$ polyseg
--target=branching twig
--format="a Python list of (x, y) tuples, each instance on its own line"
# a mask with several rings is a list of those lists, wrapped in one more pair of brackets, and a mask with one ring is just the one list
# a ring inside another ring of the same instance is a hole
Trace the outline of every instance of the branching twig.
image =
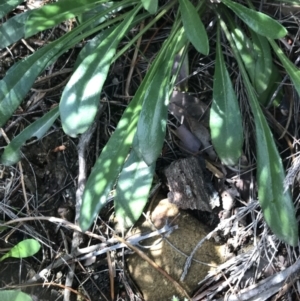
[[(76, 193), (76, 203), (75, 207), (76, 211), (75, 218), (75, 224), (78, 225), (80, 214), (80, 210), (82, 203), (82, 196), (85, 185), (86, 179), (86, 151), (96, 127), (98, 119), (102, 112), (102, 107), (98, 112), (93, 123), (86, 132), (81, 135), (78, 145), (79, 174), (78, 177), (78, 185)], [(74, 232), (73, 235), (72, 241), (71, 254), (75, 254), (82, 240), (82, 236), (80, 232)], [(65, 285), (67, 287), (71, 287), (73, 282), (74, 277), (75, 263), (72, 263), (69, 270), (67, 274)], [(70, 301), (70, 290), (66, 289), (64, 291), (64, 301)]]
[[(59, 267), (63, 265), (67, 262), (71, 262), (82, 261), (88, 259), (92, 257), (97, 256), (104, 254), (109, 251), (114, 251), (128, 246), (123, 243), (117, 243), (116, 239), (113, 238), (106, 241), (106, 243), (102, 243), (84, 248), (78, 249), (72, 254), (67, 254), (58, 259), (33, 277), (25, 283), (32, 283), (44, 278), (51, 270)], [(178, 227), (176, 226), (171, 227), (167, 225), (160, 229), (144, 235), (139, 234), (129, 238), (126, 241), (131, 245), (138, 245), (140, 241), (148, 239), (152, 237), (166, 233), (171, 232), (175, 229)]]

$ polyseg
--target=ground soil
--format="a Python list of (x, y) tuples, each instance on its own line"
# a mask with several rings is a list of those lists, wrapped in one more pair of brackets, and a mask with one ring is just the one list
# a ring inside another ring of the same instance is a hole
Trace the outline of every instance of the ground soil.
[[(62, 300), (66, 278), (71, 261), (67, 261), (56, 268), (50, 269), (48, 274), (38, 281), (28, 284), (27, 282), (69, 252), (72, 244), (74, 231), (69, 225), (37, 219), (41, 217), (57, 217), (74, 224), (79, 169), (78, 160), (78, 148), (79, 138), (70, 138), (62, 130), (58, 119), (48, 133), (41, 140), (31, 139), (22, 149), (22, 159), (19, 164), (10, 167), (0, 166), (0, 220), (6, 221), (27, 217), (31, 220), (11, 225), (0, 232), (0, 250), (3, 254), (10, 248), (26, 238), (35, 237), (42, 242), (42, 250), (33, 257), (18, 259), (10, 258), (0, 263), (0, 288), (19, 287), (38, 301)], [(218, 195), (219, 204), (212, 208), (211, 212), (185, 209), (183, 220), (190, 217), (189, 221), (178, 221), (183, 232), (176, 233), (177, 241), (186, 236), (184, 247), (190, 244), (190, 239), (195, 243), (205, 235), (212, 232), (220, 222), (235, 215), (250, 204), (251, 194), (256, 192), (254, 165), (253, 121), (246, 106), (241, 108), (247, 137), (242, 165), (248, 166), (237, 179), (237, 171), (221, 166), (217, 159), (212, 160), (211, 148), (201, 149), (199, 156), (205, 163), (205, 180)], [(115, 300), (139, 300), (139, 278), (140, 273), (144, 274), (149, 273), (144, 261), (136, 255), (130, 255), (120, 250), (115, 253), (105, 254), (76, 263), (71, 300), (112, 300), (112, 294)], [(67, 82), (78, 53), (83, 45), (79, 45), (66, 53), (39, 78), (22, 104), (4, 127), (0, 137), (1, 152), (7, 143), (4, 138), (12, 139), (28, 125), (59, 103), (63, 87), (62, 83)], [(101, 96), (102, 112), (96, 123), (96, 129), (88, 146), (86, 154), (86, 169), (88, 175), (98, 156), (114, 130), (122, 113), (128, 102), (124, 90), (132, 54), (130, 51), (114, 63), (110, 71)], [(208, 244), (210, 248), (202, 249), (207, 255), (212, 256), (214, 245), (226, 245), (227, 255), (226, 259), (248, 252), (247, 246), (253, 251), (253, 245), (264, 231), (262, 218), (257, 207), (251, 207), (247, 213), (232, 221), (220, 231), (216, 231)], [(212, 97), (213, 69), (214, 55), (203, 58), (192, 49), (190, 55), (190, 73), (195, 75), (189, 77), (190, 108), (185, 108), (185, 116), (197, 133), (201, 129), (201, 138), (208, 130), (206, 117), (200, 121), (193, 115), (210, 105)], [(291, 101), (294, 91), (285, 86), (286, 97), (280, 107), (270, 109), (267, 117), (276, 139), (283, 133), (275, 126), (278, 122), (292, 132), (282, 140), (276, 140), (284, 159), (298, 151), (298, 142), (293, 145), (292, 141), (298, 141), (299, 114), (298, 102)], [(160, 157), (157, 162), (155, 182), (162, 182), (158, 191), (166, 197), (169, 190), (164, 171), (172, 162), (191, 156), (175, 131), (179, 128), (178, 115), (170, 110), (166, 140)], [(169, 29), (163, 27), (161, 31), (149, 46), (146, 41), (141, 42), (143, 47), (147, 46), (145, 57), (138, 60), (129, 90), (130, 96), (134, 94), (149, 63), (157, 53)], [(295, 261), (295, 253), (285, 246), (278, 243), (276, 251), (266, 251), (264, 257), (273, 257), (273, 265), (263, 275), (260, 267), (258, 279), (269, 276), (284, 269)], [(113, 237), (114, 215), (113, 202), (111, 200), (100, 213), (92, 233), (109, 239)], [(3, 78), (9, 67), (31, 53), (25, 43), (21, 41), (13, 45), (14, 60), (5, 49), (0, 52), (1, 62), (0, 77)], [(100, 243), (99, 239), (83, 234), (79, 248), (83, 248)], [(54, 33), (49, 30), (44, 33), (49, 42), (62, 35), (61, 29), (57, 28)], [(231, 271), (225, 269), (210, 283), (211, 287), (224, 280), (225, 272), (228, 277)], [(190, 225), (192, 219), (206, 228), (193, 236), (196, 225)], [(197, 270), (192, 277), (194, 281), (192, 291), (198, 287), (194, 284), (202, 280), (206, 274), (207, 270), (197, 279)], [(284, 17), (283, 21), (288, 22), (294, 26), (300, 18)], [(115, 273), (111, 278), (112, 273), (109, 256), (114, 257)], [(297, 31), (288, 43), (299, 44)], [(171, 261), (180, 260), (173, 253), (173, 248), (163, 251), (174, 255)], [(32, 39), (27, 41), (35, 50), (40, 47)], [(294, 61), (297, 55), (292, 45), (290, 58)], [(292, 123), (288, 113), (293, 104)], [(220, 180), (218, 172), (226, 174), (226, 178)], [(290, 161), (285, 160), (286, 169), (291, 166)], [(257, 228), (252, 225), (255, 219), (258, 224)], [(168, 270), (171, 263), (163, 263)], [(296, 184), (294, 196), (299, 192)], [(235, 87), (239, 88), (239, 82), (237, 78)], [(215, 258), (213, 263), (221, 263)], [(168, 290), (168, 298), (173, 294)], [(195, 111), (195, 98), (198, 106)], [(247, 281), (242, 277), (245, 287)], [(149, 204), (154, 200), (150, 196)], [(274, 6), (268, 11), (275, 11)], [(192, 252), (190, 248), (185, 253)]]

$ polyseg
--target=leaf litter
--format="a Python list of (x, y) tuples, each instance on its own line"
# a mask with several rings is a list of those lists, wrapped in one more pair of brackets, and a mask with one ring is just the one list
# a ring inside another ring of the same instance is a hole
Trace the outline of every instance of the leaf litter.
[[(228, 288), (228, 283), (242, 292), (240, 300), (249, 300), (253, 295), (264, 294), (265, 300), (271, 296), (264, 292), (264, 283), (262, 279), (268, 277), (278, 290), (284, 284), (275, 277), (295, 274), (297, 254), (289, 247), (279, 243), (275, 237), (269, 235), (256, 200), (257, 189), (254, 175), (255, 165), (255, 158), (253, 154), (253, 120), (248, 107), (239, 77), (233, 70), (237, 67), (232, 64), (231, 71), (236, 78), (235, 89), (240, 100), (246, 139), (243, 156), (239, 166), (231, 168), (215, 163), (216, 155), (211, 144), (207, 124), (208, 109), (211, 103), (213, 80), (213, 56), (203, 57), (192, 51), (189, 81), (189, 93), (174, 92), (170, 101), (167, 134), (162, 153), (157, 162), (157, 174), (161, 175), (163, 170), (172, 162), (193, 155), (201, 155), (207, 158), (206, 166), (208, 180), (220, 196), (222, 206), (217, 208), (209, 218), (203, 219), (212, 232), (206, 237), (227, 245), (227, 261), (210, 274), (201, 282), (193, 300), (200, 300), (206, 297), (213, 298), (220, 297)], [(59, 287), (54, 284), (66, 279), (66, 269), (61, 266), (55, 267), (56, 259), (63, 252), (67, 252), (73, 237), (73, 229), (67, 225), (75, 221), (77, 182), (78, 176), (77, 139), (67, 137), (61, 130), (60, 122), (56, 122), (45, 137), (39, 141), (31, 138), (22, 149), (22, 161), (23, 171), (18, 168), (1, 166), (0, 181), (1, 211), (11, 219), (26, 217), (32, 217), (31, 221), (19, 226), (13, 231), (5, 229), (0, 243), (3, 248), (14, 245), (26, 236), (34, 237), (42, 242), (46, 257), (29, 258), (22, 265), (22, 276), (24, 281), (30, 281), (41, 267), (41, 259), (48, 266), (54, 265), (43, 277), (46, 282), (52, 277), (54, 290), (46, 289), (37, 286), (33, 294), (40, 296), (41, 300), (53, 300), (61, 295)], [(4, 136), (14, 137), (24, 126), (40, 117), (59, 102), (60, 95), (63, 87), (58, 85), (68, 77), (68, 69), (74, 65), (79, 48), (75, 47), (58, 60), (56, 64), (51, 66), (42, 74), (25, 100), (5, 127), (1, 135), (1, 145), (5, 145)], [(95, 129), (94, 135), (86, 149), (86, 168), (90, 170), (95, 160), (115, 128), (124, 108), (128, 103), (123, 90), (129, 58), (125, 55), (115, 63), (114, 67), (121, 66), (118, 70), (111, 69), (104, 87), (102, 98), (103, 108)], [(96, 300), (101, 290), (103, 300), (110, 297), (111, 282), (109, 276), (107, 258), (100, 256), (94, 259), (93, 266), (77, 272), (77, 288), (81, 282), (84, 289), (91, 300)], [(286, 186), (294, 185), (293, 193), (295, 197), (299, 188), (299, 154), (295, 151), (298, 146), (292, 144), (296, 129), (290, 126), (283, 140), (277, 141), (288, 170)], [(14, 54), (14, 60), (10, 59), (8, 51), (2, 50), (0, 55), (3, 60), (0, 72), (2, 77), (13, 62), (31, 53), (30, 48), (37, 49), (41, 43), (60, 35), (62, 29), (58, 28), (53, 32), (46, 31), (44, 37), (40, 36), (17, 43), (10, 48)], [(95, 236), (82, 235), (83, 245), (87, 245), (89, 239), (95, 246), (102, 238), (104, 243), (112, 237), (111, 218), (114, 209), (109, 201), (97, 220)], [(160, 44), (159, 33), (153, 43), (142, 41), (142, 49), (149, 48), (136, 64), (137, 69), (133, 75), (130, 88), (130, 95), (134, 94), (145, 70)], [(120, 274), (115, 280), (116, 294), (128, 297), (128, 291), (132, 290), (138, 294), (133, 285), (124, 276), (125, 269), (121, 261), (116, 261)], [(8, 275), (6, 263), (1, 266), (2, 283), (8, 277), (18, 284), (18, 260), (12, 260), (9, 264), (13, 267)], [(277, 119), (285, 126), (286, 118), (278, 109), (271, 109), (274, 119), (267, 119), (272, 126)], [(43, 216), (61, 218), (63, 222), (55, 224), (33, 218)], [(293, 112), (293, 120), (297, 127), (299, 122), (296, 104), (288, 109)], [(31, 202), (30, 213), (24, 207), (24, 193)], [(295, 97), (291, 88), (285, 87), (287, 97)], [(286, 22), (294, 23), (298, 18), (294, 15), (286, 18)], [(174, 94), (181, 95), (179, 103), (174, 101)], [(217, 289), (211, 292), (210, 288), (221, 282)], [(276, 137), (282, 133), (282, 128), (277, 128)], [(192, 213), (200, 218), (204, 216), (200, 212)], [(295, 56), (295, 49), (291, 46), (290, 53)], [(37, 93), (44, 93), (42, 98), (36, 97)], [(255, 284), (255, 289), (249, 290), (249, 286)], [(89, 274), (95, 275), (91, 281)], [(295, 198), (296, 205), (299, 199)]]

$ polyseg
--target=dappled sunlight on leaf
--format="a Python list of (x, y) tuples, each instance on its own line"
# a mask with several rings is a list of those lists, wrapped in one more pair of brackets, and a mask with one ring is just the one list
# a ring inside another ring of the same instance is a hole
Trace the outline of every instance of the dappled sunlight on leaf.
[(269, 38), (269, 43), (270, 43), (274, 51), (280, 60), (286, 71), (290, 77), (299, 96), (300, 96), (300, 71), (286, 56), (280, 48), (276, 43), (276, 42), (270, 39)]
[(27, 11), (25, 12), (17, 15), (11, 18), (6, 22), (0, 25), (0, 49), (2, 49), (16, 42), (25, 36), (25, 23), (31, 11)]
[(242, 120), (235, 91), (234, 91), (229, 74), (226, 68), (221, 48), (220, 36), (218, 30), (218, 36), (216, 57), (216, 61), (213, 90), (213, 100), (210, 112), (210, 118), (209, 122), (213, 146), (218, 154), (223, 164), (230, 165), (236, 164), (241, 155), (243, 142), (243, 135)]
[(141, 108), (141, 99), (138, 97), (134, 97), (123, 114), (123, 115), (115, 131), (101, 153), (101, 154), (93, 168), (86, 185), (83, 196), (83, 200), (80, 213), (80, 227), (85, 231), (91, 226), (98, 213), (106, 202), (107, 197), (122, 169), (123, 165), (128, 155), (136, 129), (137, 122)]
[(3, 290), (1, 291), (0, 292), (0, 297), (1, 301), (32, 301), (32, 299), (28, 294), (24, 293), (19, 290)]
[(209, 45), (207, 33), (203, 24), (196, 9), (192, 3), (188, 0), (179, 0), (181, 16), (185, 32), (189, 40), (193, 45), (197, 51), (207, 56), (209, 52)]
[[(119, 25), (104, 31), (99, 34), (89, 43), (84, 47), (82, 51), (84, 55), (79, 55), (78, 60), (75, 64), (77, 67), (70, 79), (63, 92), (60, 104), (60, 113), (64, 132), (70, 136), (74, 137), (85, 132), (94, 120), (98, 109), (100, 94), (111, 64), (115, 55), (117, 46), (131, 26), (136, 14), (139, 10), (141, 6), (137, 6)], [(71, 96), (75, 95), (75, 99)]]
[(267, 15), (262, 13), (246, 7), (238, 3), (234, 2), (230, 0), (221, 0), (227, 6), (255, 32), (261, 35), (269, 38), (278, 39), (283, 37), (287, 34), (287, 30), (277, 21), (273, 19)]
[(44, 115), (44, 116), (37, 120), (27, 127), (18, 135), (5, 147), (4, 152), (1, 157), (1, 163), (5, 165), (11, 165), (16, 163), (21, 159), (20, 149), (25, 142), (29, 139), (33, 137), (37, 137), (38, 139), (42, 138), (52, 125), (59, 115), (58, 108), (58, 106)]
[(0, 126), (3, 126), (20, 104), (30, 89), (38, 75), (49, 65), (59, 57), (60, 52), (68, 41), (72, 39), (72, 35), (67, 35), (42, 48), (22, 61), (16, 64), (8, 71), (6, 76), (0, 82)]
[(138, 156), (134, 150), (131, 150), (130, 155), (126, 162), (118, 180), (115, 199), (115, 210), (118, 221), (123, 227), (130, 227), (137, 221), (141, 214), (148, 199), (148, 196), (150, 189), (155, 168), (155, 163), (149, 166)]
[(46, 5), (38, 9), (33, 10), (30, 15), (26, 23), (25, 32), (26, 32), (25, 37), (28, 37), (40, 31), (53, 27), (58, 24), (65, 20), (72, 18), (80, 14), (93, 8), (96, 3), (105, 2), (102, 0), (84, 0), (86, 1), (78, 0), (66, 0)]
[[(248, 77), (245, 69), (236, 51), (236, 56), (238, 60), (240, 69), (242, 73), (245, 85), (247, 90), (249, 102), (255, 123), (256, 137), (257, 174), (258, 190), (258, 197), (266, 222), (277, 237), (292, 246), (298, 245), (298, 223), (296, 219), (294, 205), (289, 191), (285, 192), (283, 183), (285, 178), (283, 166), (272, 135), (253, 88)], [(234, 51), (233, 43), (231, 45)]]
[(179, 31), (174, 37), (170, 45), (166, 46), (157, 58), (151, 69), (153, 73), (151, 78), (149, 75), (149, 80), (144, 88), (144, 92), (140, 93), (143, 100), (143, 105), (140, 118), (139, 118), (136, 135), (134, 140), (133, 147), (136, 153), (150, 166), (156, 161), (161, 151), (165, 137), (168, 105), (169, 99), (170, 85), (169, 80), (173, 66), (174, 58), (179, 47), (186, 39), (182, 31)]

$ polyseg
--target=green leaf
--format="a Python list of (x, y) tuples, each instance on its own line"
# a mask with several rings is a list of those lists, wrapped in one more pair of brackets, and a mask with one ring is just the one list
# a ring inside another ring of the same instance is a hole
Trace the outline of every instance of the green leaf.
[(142, 97), (143, 105), (138, 124), (136, 135), (133, 146), (137, 154), (150, 166), (155, 162), (161, 152), (165, 136), (167, 116), (167, 109), (169, 98), (170, 85), (169, 83), (175, 55), (178, 49), (185, 37), (182, 30), (179, 30), (173, 39), (171, 36), (171, 43), (168, 39), (162, 48), (161, 55), (157, 58), (155, 66), (152, 69), (155, 74), (154, 75), (145, 88), (145, 91)]
[[(109, 28), (96, 36), (88, 43), (84, 47), (77, 58), (75, 65), (75, 71), (63, 91), (59, 107), (63, 130), (67, 134), (72, 137), (75, 137), (79, 134), (84, 133), (94, 120), (100, 102), (99, 101), (101, 91), (109, 69), (110, 65), (115, 53), (116, 45), (109, 53), (109, 49), (110, 44), (105, 43), (101, 44), (102, 41), (110, 37), (113, 28)], [(107, 55), (103, 54), (108, 51)]]
[(24, 293), (19, 290), (1, 290), (0, 293), (0, 297), (1, 301), (32, 301), (32, 299), (29, 295)]
[(132, 144), (134, 136), (136, 132), (138, 120), (142, 106), (144, 94), (155, 73), (158, 63), (157, 63), (160, 56), (158, 55), (155, 60), (138, 89), (134, 97), (124, 112), (122, 117), (117, 126), (115, 131), (105, 146), (95, 164), (87, 181), (83, 195), (79, 224), (83, 231), (86, 231), (91, 225), (101, 209), (105, 205), (107, 197), (121, 171)]
[(22, 61), (19, 62), (9, 69), (4, 79), (0, 81), (0, 127), (3, 126), (20, 104), (30, 89), (36, 78), (46, 67), (52, 63), (63, 53), (83, 38), (83, 36), (79, 34), (95, 20), (91, 19), (68, 33), (57, 40), (43, 47)]
[(141, 0), (142, 3), (144, 8), (151, 14), (155, 14), (157, 12), (158, 6), (158, 0)]
[(143, 96), (143, 105), (138, 124), (135, 143), (134, 144), (134, 149), (149, 166), (155, 162), (161, 151), (165, 135), (167, 115), (167, 105), (169, 93), (169, 78), (166, 73), (168, 70), (166, 65), (163, 61), (162, 63), (146, 89), (147, 89)]
[(116, 195), (114, 200), (116, 217), (117, 217), (120, 224), (126, 228), (131, 227), (138, 219), (142, 213), (148, 199), (148, 195), (150, 190), (154, 172), (155, 170), (155, 163), (149, 166), (137, 155), (133, 149), (132, 149), (129, 157), (125, 163), (119, 178), (116, 190)]
[(37, 240), (33, 239), (26, 239), (20, 242), (12, 248), (4, 255), (0, 258), (0, 261), (2, 261), (7, 258), (11, 257), (16, 258), (24, 258), (32, 256), (38, 252), (40, 250), (41, 246), (39, 242)]
[(196, 9), (189, 0), (179, 0), (181, 16), (185, 32), (189, 40), (196, 49), (196, 50), (205, 55), (208, 55), (209, 51), (209, 46), (208, 37), (204, 26), (200, 18)]
[(53, 27), (65, 20), (73, 18), (77, 15), (89, 10), (94, 7), (98, 3), (105, 2), (108, 0), (64, 0), (49, 4), (48, 4), (38, 9), (33, 10), (28, 19), (25, 26), (25, 38), (33, 35), (40, 31), (48, 29)]
[(5, 15), (6, 14), (10, 12), (19, 4), (23, 2), (23, 0), (6, 0), (8, 1), (4, 1), (4, 3), (0, 3), (0, 18), (3, 18)]
[[(251, 30), (250, 31), (252, 39), (251, 40), (247, 37), (243, 31), (236, 27), (232, 32), (232, 36), (236, 46), (243, 61), (253, 86), (256, 91), (258, 98), (259, 102), (264, 105), (267, 105), (270, 98), (273, 94), (277, 87), (280, 81), (280, 75), (278, 70), (275, 66), (273, 62), (272, 56), (269, 44), (267, 39)], [(274, 101), (277, 102), (280, 97), (280, 92)]]
[(29, 139), (33, 137), (37, 137), (39, 139), (43, 137), (44, 135), (52, 125), (59, 115), (58, 107), (56, 107), (24, 129), (21, 133), (17, 136), (5, 147), (4, 152), (1, 157), (1, 163), (5, 165), (11, 165), (17, 163), (20, 159), (21, 155), (20, 153), (20, 149), (25, 142)]
[(242, 153), (243, 137), (243, 133), (242, 120), (236, 95), (228, 72), (226, 68), (221, 48), (220, 35), (218, 30), (217, 46), (216, 53), (216, 60), (213, 89), (213, 100), (210, 112), (210, 118), (209, 122), (210, 126), (212, 141), (213, 145), (223, 164), (230, 165), (236, 164)]
[(131, 147), (135, 133), (136, 133), (138, 120), (147, 88), (155, 75), (162, 56), (162, 50), (157, 56), (138, 89), (134, 97), (124, 112), (122, 117), (115, 131), (102, 151), (100, 156), (96, 162), (87, 181), (83, 195), (79, 224), (83, 231), (86, 231), (92, 224), (101, 209), (105, 205), (108, 194), (116, 182)]
[(241, 19), (254, 31), (260, 35), (265, 36), (269, 38), (278, 39), (283, 37), (287, 34), (287, 30), (281, 24), (265, 14), (261, 13), (237, 3), (230, 0), (222, 0), (223, 3), (228, 7)]
[[(141, 108), (141, 102), (138, 97), (134, 97), (126, 109), (115, 131), (102, 151), (100, 156), (96, 162), (87, 181), (83, 195), (79, 223), (83, 231), (86, 231), (91, 225), (101, 209), (105, 205), (107, 196), (115, 183), (130, 149), (136, 129), (138, 118)], [(136, 95), (139, 95), (138, 90)]]
[(270, 43), (274, 51), (280, 60), (286, 71), (290, 77), (299, 96), (300, 96), (300, 71), (286, 56), (277, 44), (273, 40), (269, 39), (269, 43)]
[[(115, 131), (104, 148), (94, 167), (88, 179), (83, 195), (83, 199), (80, 214), (80, 227), (85, 231), (90, 227), (98, 213), (105, 204), (108, 195), (113, 186), (116, 182), (130, 149), (132, 145), (133, 139), (137, 129), (137, 125), (143, 102), (148, 87), (156, 74), (158, 67), (166, 54), (165, 47), (168, 46), (163, 46), (150, 68), (138, 89), (134, 97), (126, 109)], [(178, 46), (182, 47), (182, 43), (184, 40), (183, 30), (180, 30), (176, 36), (176, 44), (173, 50), (174, 52), (178, 51)], [(165, 43), (164, 45), (169, 45)]]
[(25, 33), (25, 23), (28, 17), (32, 11), (29, 10), (21, 14), (17, 14), (17, 15), (11, 18), (6, 22), (0, 26), (0, 50), (16, 42), (24, 37)]
[[(295, 210), (289, 191), (285, 192), (283, 183), (285, 176), (283, 166), (275, 144), (274, 139), (259, 105), (252, 87), (249, 97), (252, 111), (254, 117), (256, 133), (257, 148), (257, 170), (258, 194), (259, 202), (262, 208), (265, 220), (271, 229), (278, 238), (293, 246), (298, 246), (298, 224), (295, 215)], [(251, 90), (250, 86), (247, 90)]]
[(74, 40), (74, 36), (78, 33), (74, 30), (62, 37), (56, 41), (49, 44), (40, 49), (22, 61), (18, 62), (14, 66), (10, 68), (3, 80), (0, 81), (0, 127), (3, 126), (20, 104), (30, 89), (38, 75), (49, 65), (55, 61), (65, 50), (72, 46), (67, 44)]
[(298, 225), (295, 214), (295, 209), (289, 191), (285, 191), (283, 183), (285, 177), (281, 159), (278, 152), (272, 135), (262, 111), (257, 98), (239, 54), (238, 50), (235, 45), (230, 35), (224, 22), (220, 22), (230, 44), (238, 63), (244, 82), (246, 88), (251, 109), (254, 118), (256, 138), (257, 162), (258, 197), (264, 216), (266, 222), (277, 237), (281, 240), (293, 246), (298, 245)]
[(269, 44), (266, 38), (262, 36), (257, 34), (251, 30), (250, 31), (252, 37), (252, 41), (245, 35), (243, 31), (238, 28), (236, 28), (232, 33), (233, 38), (238, 49), (247, 71), (252, 82), (253, 86), (258, 94), (259, 95), (261, 94), (268, 88), (272, 72), (272, 65), (273, 67), (272, 57)]
[(85, 132), (93, 121), (96, 115), (99, 104), (100, 94), (118, 45), (130, 27), (135, 17), (135, 16), (142, 6), (138, 6), (129, 13), (121, 23), (112, 30), (110, 29), (99, 37), (96, 37), (97, 43), (93, 42), (84, 49), (85, 58), (80, 57), (81, 62), (71, 77), (63, 92), (59, 108), (62, 122), (62, 126), (65, 133), (72, 137), (76, 137), (77, 135)]
[[(98, 5), (91, 9), (79, 15), (78, 15), (77, 19), (79, 22), (81, 24), (90, 19), (91, 18), (95, 17), (95, 16), (100, 14), (103, 12), (107, 11), (108, 8), (113, 7), (111, 6), (115, 3), (111, 2), (106, 2), (108, 3)], [(111, 17), (111, 14), (119, 12), (118, 11), (118, 9), (116, 9), (109, 14), (109, 13), (106, 13), (106, 15), (95, 19), (95, 21), (89, 27), (84, 30), (87, 31), (93, 28), (107, 20)], [(120, 7), (119, 9), (120, 11), (122, 7)]]

